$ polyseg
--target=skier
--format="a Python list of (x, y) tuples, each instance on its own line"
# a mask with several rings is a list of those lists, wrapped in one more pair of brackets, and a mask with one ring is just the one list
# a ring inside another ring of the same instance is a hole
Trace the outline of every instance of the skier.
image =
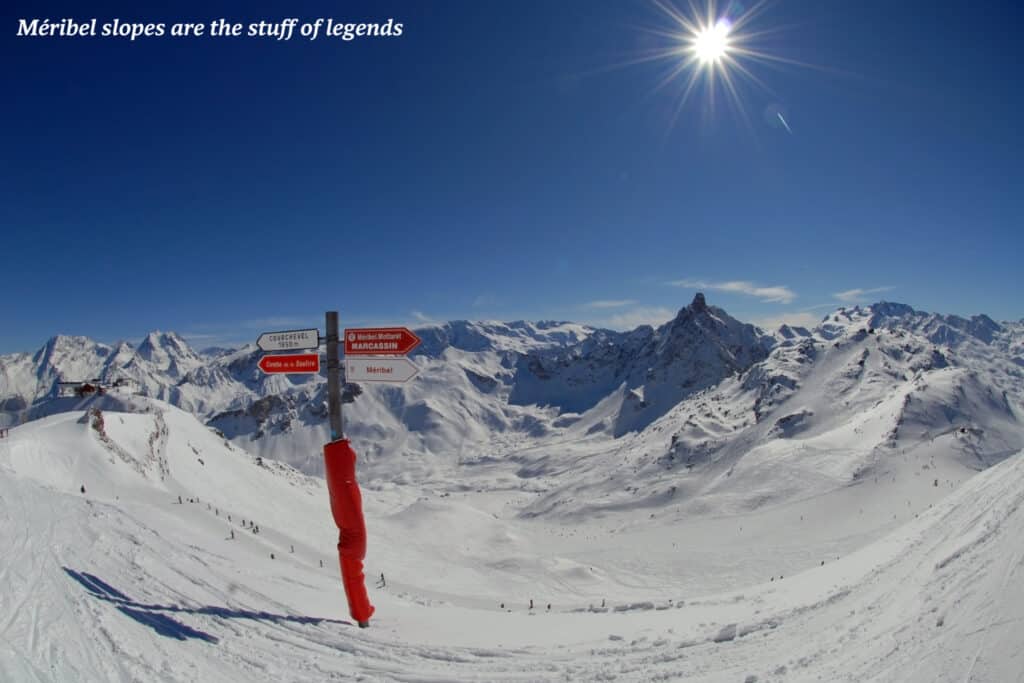
[(85, 495), (86, 491), (84, 484), (83, 484), (80, 489), (81, 493)]
[(386, 587), (386, 583), (384, 574), (382, 571), (381, 576), (381, 588)]
[(230, 536), (231, 540), (234, 540), (235, 536), (233, 529), (231, 530), (230, 531)]
[(183, 504), (182, 498), (179, 494), (178, 496), (178, 500), (179, 504)]

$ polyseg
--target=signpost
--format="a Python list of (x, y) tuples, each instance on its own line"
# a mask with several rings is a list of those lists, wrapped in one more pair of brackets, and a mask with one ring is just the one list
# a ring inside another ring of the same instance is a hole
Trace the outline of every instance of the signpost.
[(421, 339), (410, 330), (404, 327), (394, 328), (345, 328), (344, 343), (344, 352), (346, 356), (364, 355), (403, 356), (409, 353), (421, 343)]
[(418, 368), (405, 357), (388, 358), (384, 357), (354, 357), (356, 358), (345, 358), (346, 380), (357, 382), (388, 382), (403, 383), (414, 377), (418, 372)]
[(316, 349), (319, 345), (319, 331), (314, 329), (284, 331), (262, 333), (257, 340), (257, 346), (264, 351), (276, 351), (310, 349)]
[[(333, 518), (339, 530), (338, 552), (342, 578), (351, 615), (361, 627), (367, 627), (374, 610), (366, 592), (363, 565), (366, 549), (366, 533), (359, 488), (356, 478), (356, 454), (344, 435), (341, 406), (341, 389), (339, 345), (341, 341), (337, 311), (327, 311), (326, 316), (326, 354), (328, 415), (330, 424), (330, 442), (324, 446), (325, 475)], [(345, 330), (344, 345), (346, 377), (347, 381), (380, 382), (406, 382), (417, 374), (418, 368), (404, 357), (421, 343), (420, 339), (406, 327), (391, 328), (354, 328)], [(258, 336), (257, 345), (263, 351), (318, 349), (321, 339), (316, 328), (265, 333)], [(259, 360), (259, 368), (266, 373), (318, 373), (320, 369), (320, 353), (267, 355)]]
[(344, 438), (341, 408), (340, 379), (339, 375), (340, 363), (338, 351), (339, 336), (338, 331), (338, 314), (335, 310), (326, 313), (325, 325), (326, 329), (327, 376), (328, 386), (328, 408), (330, 424), (331, 441), (339, 440)]
[(294, 354), (272, 355), (263, 356), (258, 363), (259, 368), (264, 372), (270, 374), (315, 374), (320, 372), (320, 359), (319, 354)]

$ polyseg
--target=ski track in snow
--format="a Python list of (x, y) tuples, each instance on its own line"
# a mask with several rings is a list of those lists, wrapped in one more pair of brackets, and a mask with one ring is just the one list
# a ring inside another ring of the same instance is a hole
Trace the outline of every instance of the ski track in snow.
[[(18, 427), (0, 447), (0, 524), (9, 549), (0, 565), (3, 592), (0, 625), (0, 678), (13, 681), (88, 680), (373, 680), (388, 681), (695, 680), (973, 681), (1019, 681), (1023, 604), (1020, 586), (1024, 523), (1024, 455), (1019, 454), (974, 477), (912, 518), (844, 556), (786, 577), (711, 594), (630, 602), (628, 585), (604, 585), (613, 595), (606, 612), (572, 601), (547, 613), (540, 601), (532, 614), (518, 603), (511, 614), (463, 592), (464, 602), (417, 598), (415, 571), (404, 577), (401, 595), (380, 589), (371, 595), (378, 608), (371, 630), (360, 630), (347, 618), (330, 544), (331, 532), (321, 483), (253, 465), (243, 453), (229, 449), (191, 417), (166, 407), (168, 475), (125, 462), (73, 414)], [(393, 520), (381, 535), (409, 544), (387, 550), (395, 557), (451, 563), (410, 542), (419, 531)], [(154, 415), (127, 415), (109, 438), (144, 444), (153, 432)], [(242, 500), (248, 490), (287, 498), (280, 514), (243, 512), (226, 524), (228, 509), (259, 510), (260, 500)], [(785, 505), (788, 516), (834, 499), (821, 496)], [(267, 517), (260, 535), (241, 530), (240, 516)], [(201, 503), (176, 504), (178, 491), (189, 498), (201, 484), (207, 487)], [(878, 491), (863, 485), (851, 491), (869, 501)], [(75, 479), (92, 477), (87, 495), (78, 494)], [(461, 594), (456, 583), (444, 590), (451, 599)], [(194, 448), (203, 451), (206, 465), (196, 465)], [(74, 452), (57, 464), (47, 455)], [(235, 528), (236, 542), (224, 538), (228, 528)], [(11, 457), (18, 448), (35, 457)], [(147, 448), (138, 461), (153, 462)], [(220, 516), (205, 507), (216, 500)], [(374, 566), (372, 539), (368, 582)], [(555, 586), (562, 579), (537, 577)]]

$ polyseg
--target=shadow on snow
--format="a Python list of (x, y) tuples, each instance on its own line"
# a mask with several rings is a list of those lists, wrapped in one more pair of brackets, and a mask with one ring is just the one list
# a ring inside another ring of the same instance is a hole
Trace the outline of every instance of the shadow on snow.
[(120, 612), (140, 623), (154, 629), (158, 634), (180, 640), (194, 638), (213, 643), (218, 643), (218, 638), (208, 633), (188, 626), (160, 612), (209, 615), (224, 618), (247, 619), (280, 623), (313, 624), (330, 623), (352, 625), (349, 621), (322, 618), (275, 614), (271, 612), (243, 610), (214, 606), (188, 607), (139, 603), (94, 575), (62, 567), (66, 574), (81, 585), (95, 597), (113, 603)]

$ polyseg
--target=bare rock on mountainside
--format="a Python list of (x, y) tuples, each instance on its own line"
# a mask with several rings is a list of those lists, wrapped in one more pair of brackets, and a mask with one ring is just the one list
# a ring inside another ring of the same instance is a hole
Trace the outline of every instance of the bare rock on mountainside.
[[(689, 306), (682, 308), (674, 319), (655, 329), (643, 327), (629, 333), (599, 331), (582, 343), (562, 349), (532, 353), (520, 360), (509, 401), (514, 404), (544, 404), (575, 412), (590, 410), (611, 393), (622, 390), (622, 407), (615, 418), (615, 436), (641, 430), (688, 396), (715, 385), (727, 377), (740, 373), (767, 357), (773, 341), (757, 328), (737, 321), (720, 308), (708, 306), (703, 294), (698, 293)], [(641, 394), (643, 411), (636, 409)]]
[[(886, 303), (837, 309), (811, 330), (784, 325), (770, 334), (734, 319), (699, 293), (666, 324), (620, 332), (561, 322), (451, 322), (417, 329), (424, 342), (409, 356), (421, 372), (409, 384), (344, 385), (345, 432), (369, 454), (364, 465), (372, 472), (378, 456), (403, 455), (412, 472), (469, 461), (541, 458), (529, 471), (564, 472), (570, 451), (549, 448), (544, 444), (602, 444), (643, 454), (625, 473), (630, 477), (725, 476), (758, 445), (781, 439), (803, 444), (871, 412), (882, 427), (863, 443), (886, 449), (962, 427), (969, 430), (957, 443), (967, 459), (987, 465), (1013, 446), (1012, 428), (1024, 410), (1024, 323), (996, 323), (986, 316), (961, 317), (920, 312), (901, 304)], [(57, 382), (87, 379), (110, 385), (126, 377), (134, 392), (181, 406), (256, 454), (314, 468), (327, 433), (324, 376), (263, 374), (257, 366), (261, 353), (254, 345), (213, 354), (198, 354), (174, 333), (151, 333), (137, 347), (124, 341), (111, 347), (83, 337), (54, 336), (37, 353), (0, 356), (0, 417), (5, 425), (77, 406), (77, 401), (53, 398)]]

